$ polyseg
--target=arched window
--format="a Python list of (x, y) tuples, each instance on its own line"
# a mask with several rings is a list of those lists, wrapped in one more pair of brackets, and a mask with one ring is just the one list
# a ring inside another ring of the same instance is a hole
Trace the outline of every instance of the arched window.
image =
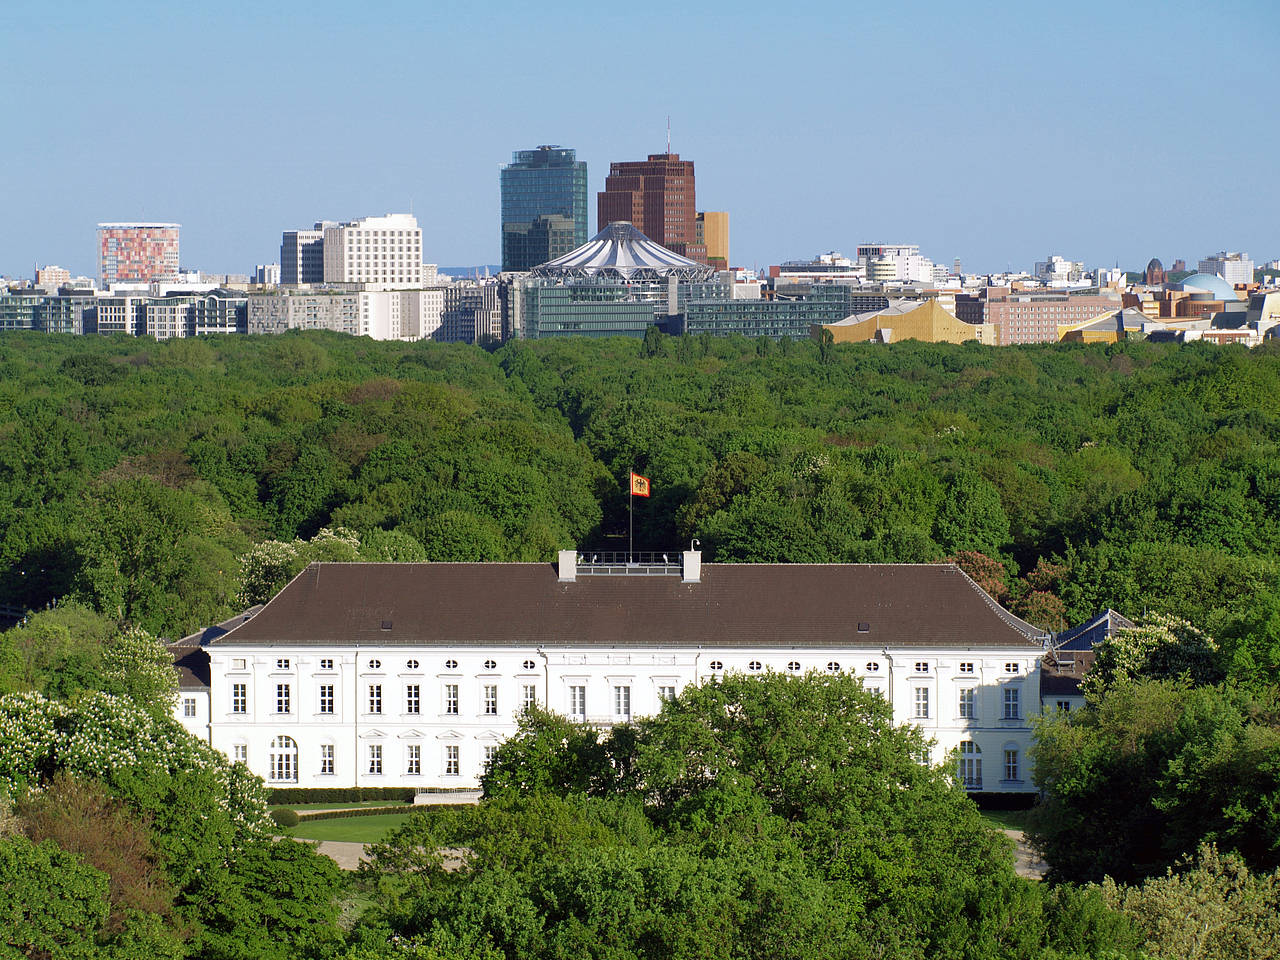
[(970, 789), (982, 789), (982, 765), (980, 748), (972, 741), (962, 741), (959, 745), (959, 765), (958, 774), (963, 786)]
[(280, 782), (298, 782), (298, 772), (297, 759), (298, 751), (296, 743), (292, 738), (285, 736), (278, 736), (271, 742), (268, 760), (268, 777), (271, 781)]

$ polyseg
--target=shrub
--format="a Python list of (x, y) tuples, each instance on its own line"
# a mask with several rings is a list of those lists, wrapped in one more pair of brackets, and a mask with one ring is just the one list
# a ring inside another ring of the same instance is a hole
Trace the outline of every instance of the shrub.
[(277, 825), (286, 829), (294, 827), (298, 825), (300, 819), (298, 813), (291, 808), (285, 807), (272, 810), (270, 815)]

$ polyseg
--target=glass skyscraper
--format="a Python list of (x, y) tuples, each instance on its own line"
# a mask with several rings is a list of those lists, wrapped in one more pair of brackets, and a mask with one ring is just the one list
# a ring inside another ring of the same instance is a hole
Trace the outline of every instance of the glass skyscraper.
[(500, 171), (502, 233), (502, 270), (507, 271), (524, 271), (571, 251), (587, 242), (587, 170), (585, 161), (577, 161), (575, 149), (543, 144), (534, 150), (513, 151), (513, 162)]

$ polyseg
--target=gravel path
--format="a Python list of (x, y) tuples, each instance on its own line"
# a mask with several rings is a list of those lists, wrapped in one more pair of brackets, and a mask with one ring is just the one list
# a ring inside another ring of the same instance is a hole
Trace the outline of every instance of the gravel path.
[(1015, 869), (1019, 876), (1037, 880), (1042, 879), (1047, 870), (1047, 865), (1040, 859), (1038, 855), (1026, 842), (1022, 831), (1005, 828), (1003, 832), (1014, 841), (1016, 847), (1015, 852)]

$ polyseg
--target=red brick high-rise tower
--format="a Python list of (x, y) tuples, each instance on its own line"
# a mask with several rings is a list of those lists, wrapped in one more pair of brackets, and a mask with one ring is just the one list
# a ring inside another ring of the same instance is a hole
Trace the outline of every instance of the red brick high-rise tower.
[(694, 162), (680, 160), (678, 153), (650, 155), (646, 161), (612, 163), (602, 192), (598, 194), (597, 225), (600, 230), (616, 221), (629, 221), (646, 236), (676, 253), (702, 263), (707, 261), (705, 244), (698, 243), (696, 236), (696, 208)]

